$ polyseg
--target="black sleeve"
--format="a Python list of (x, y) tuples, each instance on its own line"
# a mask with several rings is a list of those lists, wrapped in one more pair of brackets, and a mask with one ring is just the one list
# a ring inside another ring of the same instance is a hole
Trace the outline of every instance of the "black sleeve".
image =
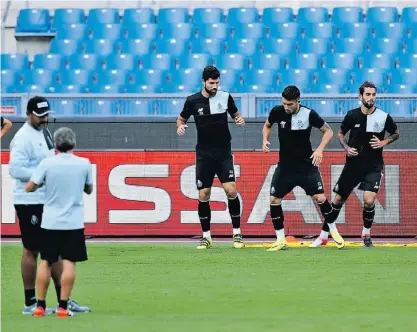
[(229, 93), (228, 101), (227, 110), (230, 115), (234, 115), (238, 110), (235, 104), (233, 97)]
[(316, 111), (312, 110), (311, 109), (309, 116), (309, 121), (310, 125), (316, 128), (322, 128), (325, 123), (325, 122)]
[(346, 115), (341, 124), (340, 129), (344, 136), (348, 131), (350, 131), (352, 129), (353, 125), (353, 116), (350, 110)]
[(269, 114), (268, 118), (268, 122), (272, 125), (277, 122), (278, 122), (278, 109), (279, 108), (276, 107), (272, 108)]
[(188, 98), (187, 98), (184, 105), (183, 109), (180, 114), (181, 117), (187, 120), (191, 117), (192, 113), (191, 104)]
[(397, 129), (397, 125), (396, 124), (390, 115), (387, 115), (387, 118), (385, 124), (385, 131), (386, 131), (390, 134), (394, 133)]
[(1, 117), (1, 128), (3, 128), (4, 124), (4, 119), (5, 118)]

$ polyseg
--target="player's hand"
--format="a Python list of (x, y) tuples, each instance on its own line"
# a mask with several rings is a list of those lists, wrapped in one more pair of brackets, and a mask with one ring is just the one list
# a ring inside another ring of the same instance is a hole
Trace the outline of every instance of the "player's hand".
[(236, 124), (236, 125), (241, 126), (245, 125), (245, 121), (243, 117), (239, 116), (238, 116), (234, 118), (234, 120)]
[(180, 125), (177, 129), (177, 133), (179, 136), (183, 136), (186, 132), (186, 128), (188, 128), (188, 125), (184, 124)]
[(262, 151), (266, 153), (269, 153), (270, 151), (270, 147), (269, 149), (270, 142), (268, 141), (264, 141), (262, 147)]
[(370, 146), (374, 149), (382, 148), (384, 145), (382, 141), (380, 140), (379, 139), (379, 138), (374, 135), (373, 134), (373, 138), (370, 141)]
[(315, 150), (317, 151), (314, 151), (310, 158), (312, 158), (312, 164), (315, 166), (319, 166), (322, 161), (323, 157), (323, 151), (319, 149)]
[(349, 157), (353, 157), (358, 155), (357, 149), (349, 147), (346, 150), (346, 152)]

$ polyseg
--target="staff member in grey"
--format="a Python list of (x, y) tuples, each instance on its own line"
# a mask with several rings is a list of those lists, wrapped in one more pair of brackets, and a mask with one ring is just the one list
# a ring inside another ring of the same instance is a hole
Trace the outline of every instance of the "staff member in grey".
[[(42, 243), (41, 229), (40, 227), (45, 199), (45, 188), (40, 188), (37, 192), (25, 193), (25, 186), (32, 176), (34, 171), (43, 159), (54, 155), (53, 138), (47, 127), (49, 114), (51, 110), (49, 102), (43, 97), (36, 96), (30, 99), (27, 104), (27, 121), (17, 132), (13, 138), (10, 147), (9, 174), (15, 180), (14, 193), (14, 204), (19, 223), (23, 246), (23, 251), (21, 263), (21, 273), (24, 287), (25, 303), (22, 314), (32, 314), (36, 306), (35, 286), (37, 265), (37, 259)], [(60, 281), (62, 270), (62, 262), (58, 261), (52, 268), (52, 277), (54, 281), (58, 300), (59, 301), (61, 288)], [(89, 307), (81, 307), (75, 301), (71, 301), (71, 310), (76, 311), (90, 311)]]
[(57, 313), (58, 317), (74, 316), (73, 311), (69, 310), (68, 302), (75, 278), (75, 268), (76, 262), (87, 261), (87, 252), (85, 243), (83, 214), (84, 216), (83, 193), (91, 194), (93, 190), (92, 175), (92, 168), (88, 159), (76, 156), (72, 153), (75, 146), (75, 134), (71, 129), (63, 127), (57, 130), (54, 135), (55, 147), (58, 152), (56, 156), (44, 159), (35, 171), (25, 188), (26, 192), (33, 192), (44, 183), (46, 192), (43, 219), (41, 225), (44, 241), (41, 251), (41, 261), (37, 276), (37, 282), (38, 296), (37, 307), (34, 311), (33, 316), (44, 316), (46, 307), (46, 295), (51, 276), (51, 267), (61, 256), (63, 263), (63, 271), (61, 277), (61, 296)]

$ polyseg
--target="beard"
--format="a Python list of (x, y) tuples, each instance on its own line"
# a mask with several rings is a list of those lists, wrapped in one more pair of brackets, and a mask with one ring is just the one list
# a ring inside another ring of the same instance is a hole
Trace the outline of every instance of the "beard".
[(212, 97), (216, 95), (217, 91), (217, 90), (218, 89), (214, 88), (210, 90), (206, 88), (208, 87), (204, 86), (205, 91), (209, 94), (210, 97)]
[(362, 101), (362, 104), (368, 109), (370, 109), (374, 106), (375, 102), (370, 102)]

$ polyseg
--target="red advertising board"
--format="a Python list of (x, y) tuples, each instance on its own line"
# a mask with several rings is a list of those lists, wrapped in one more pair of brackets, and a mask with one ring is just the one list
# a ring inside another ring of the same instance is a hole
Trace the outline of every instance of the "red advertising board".
[[(201, 234), (197, 211), (198, 194), (195, 184), (195, 154), (191, 152), (127, 152), (79, 152), (78, 155), (89, 158), (94, 167), (96, 181), (94, 193), (85, 199), (85, 211), (86, 233), (90, 235), (112, 236), (123, 235), (135, 236), (188, 235)], [(417, 152), (385, 152), (386, 168), (376, 206), (376, 212), (373, 234), (384, 236), (417, 236), (417, 224), (415, 203), (417, 198)], [(261, 152), (235, 152), (235, 173), (237, 177), (237, 184), (242, 203), (242, 231), (244, 235), (262, 236), (274, 234), (269, 214), (269, 187), (278, 157), (277, 153), (265, 154)], [(318, 234), (322, 221), (319, 210), (310, 197), (306, 196), (302, 189), (296, 188), (283, 202), (286, 234), (291, 235), (299, 235)], [(9, 153), (1, 153), (2, 169), (2, 235), (19, 235), (19, 229), (13, 209), (12, 191), (13, 183), (8, 174)], [(340, 232), (345, 235), (360, 236), (362, 227), (362, 192), (355, 189), (338, 218)], [(231, 235), (231, 223), (227, 208), (227, 199), (217, 179), (212, 190), (211, 204), (212, 214), (212, 234), (217, 235)], [(340, 152), (326, 152), (321, 167), (327, 197), (333, 197), (331, 190), (336, 182), (344, 163), (344, 154)]]

